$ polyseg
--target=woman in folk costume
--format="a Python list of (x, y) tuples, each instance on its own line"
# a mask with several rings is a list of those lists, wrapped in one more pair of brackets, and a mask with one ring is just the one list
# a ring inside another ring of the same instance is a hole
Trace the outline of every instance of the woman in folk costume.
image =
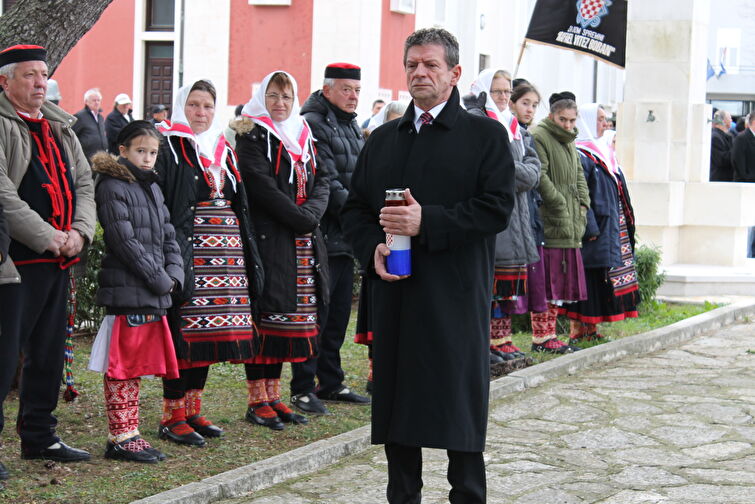
[(263, 265), (268, 273), (260, 303), (260, 337), (259, 353), (252, 359), (245, 360), (248, 394), (248, 408), (246, 419), (250, 422), (277, 430), (284, 429), (284, 422), (307, 424), (306, 417), (294, 413), (280, 398), (280, 378), (283, 362), (302, 362), (317, 354), (318, 315), (328, 301), (327, 254), (319, 225), (320, 220), (327, 207), (329, 192), (326, 174), (317, 169), (314, 141), (307, 123), (299, 114), (296, 80), (287, 72), (275, 71), (265, 77), (257, 91), (243, 108), (241, 119), (234, 124), (240, 171), (250, 192), (255, 230), (258, 236)]
[(528, 132), (519, 126), (518, 120), (509, 109), (509, 99), (512, 93), (511, 75), (505, 70), (484, 69), (470, 87), (472, 94), (477, 97), (477, 103), (483, 107), (482, 97), (485, 96), (484, 111), (485, 115), (503, 124), (506, 129), (511, 152), (514, 159), (516, 182), (516, 199), (508, 227), (496, 236), (494, 286), (491, 319), (491, 364), (525, 356), (522, 352), (511, 343), (511, 314), (517, 300), (527, 292), (528, 264), (538, 263), (539, 257), (530, 219), (529, 192), (539, 184), (540, 163)]
[(545, 268), (545, 289), (549, 307), (538, 322), (538, 330), (533, 326), (533, 350), (554, 353), (567, 353), (578, 349), (559, 340), (556, 336), (556, 324), (560, 306), (588, 298), (580, 249), (590, 203), (588, 189), (574, 141), (578, 135), (575, 128), (578, 112), (573, 93), (565, 92), (550, 95), (550, 115), (538, 124), (532, 131), (541, 168), (539, 191), (543, 200), (540, 212), (544, 226), (545, 246), (543, 250), (543, 260)]
[(174, 101), (171, 122), (163, 122), (157, 127), (166, 138), (159, 153), (156, 168), (183, 258), (185, 277), (184, 287), (173, 296), (174, 303), (168, 315), (181, 373), (178, 380), (163, 380), (164, 410), (159, 429), (159, 436), (181, 444), (202, 445), (205, 437), (220, 437), (224, 432), (201, 415), (201, 399), (210, 363), (249, 359), (257, 353), (257, 330), (252, 316), (257, 306), (264, 278), (252, 229), (247, 199), (236, 164), (236, 156), (225, 140), (222, 125), (215, 118), (216, 90), (209, 81), (200, 80), (179, 90)]
[(571, 320), (570, 340), (575, 342), (582, 340), (599, 340), (604, 337), (597, 332), (597, 323), (612, 322), (638, 316), (636, 311), (638, 288), (637, 274), (634, 264), (634, 216), (629, 197), (626, 182), (620, 169), (613, 149), (604, 133), (606, 129), (605, 111), (596, 103), (581, 106), (578, 124), (579, 133), (576, 142), (590, 194), (591, 210), (588, 216), (588, 232), (582, 246), (582, 254), (587, 286), (588, 299), (564, 307), (563, 311)]

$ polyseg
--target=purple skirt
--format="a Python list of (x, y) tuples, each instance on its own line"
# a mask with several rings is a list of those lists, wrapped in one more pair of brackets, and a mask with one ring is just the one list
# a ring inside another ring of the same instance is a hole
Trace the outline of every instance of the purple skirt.
[(588, 299), (584, 268), (580, 248), (544, 248), (543, 256), (545, 271), (545, 294), (548, 301), (564, 301), (568, 302)]
[(519, 296), (516, 300), (505, 301), (501, 303), (501, 307), (502, 311), (510, 315), (530, 312), (541, 313), (547, 311), (547, 301), (545, 287), (545, 275), (543, 247), (538, 247), (538, 253), (540, 260), (527, 266), (527, 294)]

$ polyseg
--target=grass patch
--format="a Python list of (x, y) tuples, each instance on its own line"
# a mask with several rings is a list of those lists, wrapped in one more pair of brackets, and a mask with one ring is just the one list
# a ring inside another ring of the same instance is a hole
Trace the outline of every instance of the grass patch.
[[(75, 340), (75, 375), (81, 396), (75, 403), (60, 403), (56, 413), (59, 419), (59, 435), (70, 445), (89, 450), (93, 456), (92, 461), (65, 465), (42, 461), (24, 461), (19, 458), (19, 441), (12, 427), (17, 413), (17, 396), (13, 392), (5, 402), (6, 425), (0, 457), (11, 472), (11, 479), (5, 482), (6, 489), (0, 492), (0, 501), (17, 503), (96, 504), (114, 504), (125, 503), (276, 455), (321, 439), (333, 436), (367, 424), (371, 408), (330, 403), (328, 407), (334, 414), (326, 417), (311, 417), (307, 426), (287, 426), (285, 431), (277, 432), (245, 422), (246, 390), (242, 365), (220, 364), (211, 366), (204, 402), (207, 416), (226, 430), (225, 438), (209, 441), (204, 448), (185, 447), (157, 440), (156, 430), (161, 414), (161, 381), (154, 379), (143, 379), (141, 409), (142, 413), (141, 434), (170, 457), (167, 461), (153, 465), (141, 465), (103, 460), (107, 424), (103, 404), (101, 375), (86, 370), (92, 338), (84, 335)], [(712, 309), (714, 305), (697, 306), (656, 304), (639, 318), (601, 326), (601, 332), (612, 340), (651, 330)], [(348, 336), (341, 353), (347, 383), (355, 391), (363, 391), (367, 372), (367, 348), (353, 343)], [(531, 344), (530, 334), (521, 332), (514, 335), (514, 343), (527, 352)], [(290, 376), (290, 366), (285, 365), (282, 380), (285, 397)], [(533, 354), (536, 364), (557, 356)], [(348, 334), (353, 336), (355, 320), (354, 311)]]

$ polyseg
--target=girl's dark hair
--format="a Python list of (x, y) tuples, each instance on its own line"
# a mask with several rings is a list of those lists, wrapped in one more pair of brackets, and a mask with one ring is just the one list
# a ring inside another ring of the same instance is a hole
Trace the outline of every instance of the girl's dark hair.
[(194, 83), (190, 89), (189, 94), (194, 91), (204, 91), (210, 94), (215, 104), (216, 100), (216, 92), (215, 88), (212, 83), (206, 80), (199, 80)]
[(514, 87), (510, 100), (513, 103), (517, 102), (521, 98), (525, 95), (531, 92), (536, 94), (538, 98), (538, 101), (542, 101), (542, 98), (538, 90), (532, 85), (528, 83), (523, 83)]
[(118, 146), (122, 145), (128, 148), (133, 140), (134, 139), (141, 136), (148, 136), (160, 141), (162, 136), (156, 129), (151, 122), (143, 120), (135, 120), (123, 127), (119, 133), (116, 142)]

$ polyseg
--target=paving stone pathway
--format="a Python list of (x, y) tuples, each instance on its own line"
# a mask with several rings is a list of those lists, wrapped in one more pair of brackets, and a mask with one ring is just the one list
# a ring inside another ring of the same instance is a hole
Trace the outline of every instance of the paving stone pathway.
[[(731, 326), (673, 349), (609, 364), (491, 403), (486, 453), (489, 503), (542, 504), (600, 503), (605, 504), (661, 503), (666, 504), (697, 503), (755, 504), (755, 323)], [(376, 504), (385, 502), (386, 462), (380, 446), (311, 475), (301, 477), (243, 498), (222, 501), (226, 504)], [(425, 450), (423, 503), (447, 503), (448, 484), (445, 478), (446, 457), (443, 451)]]

